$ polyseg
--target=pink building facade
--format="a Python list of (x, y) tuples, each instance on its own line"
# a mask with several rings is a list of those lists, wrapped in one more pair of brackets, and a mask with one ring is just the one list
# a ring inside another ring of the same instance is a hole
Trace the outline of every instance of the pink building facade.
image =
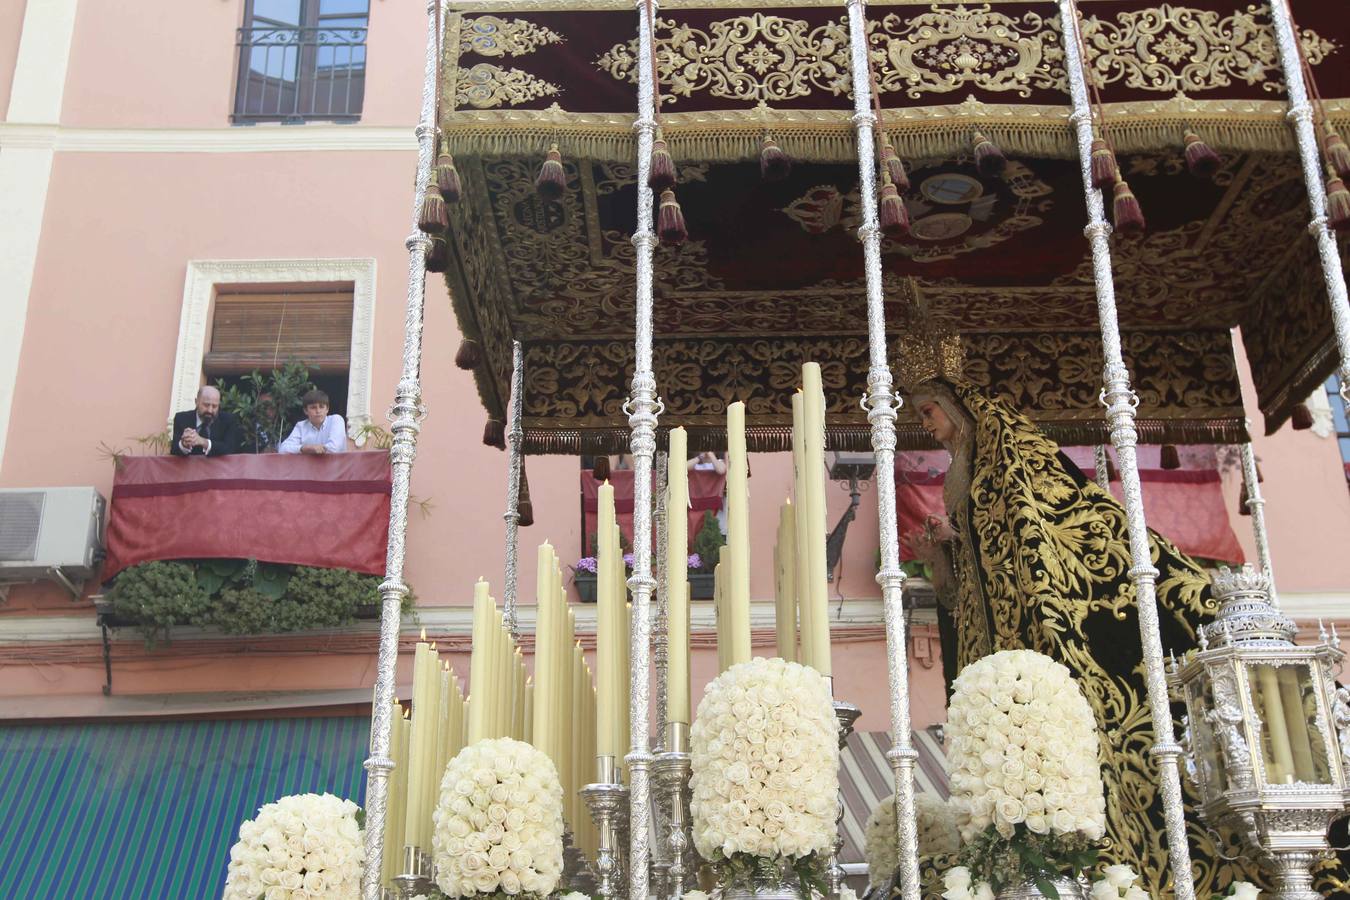
[[(201, 385), (209, 327), (218, 297), (240, 290), (283, 292), (333, 285), (352, 294), (352, 339), (345, 410), (349, 425), (382, 424), (400, 374), (415, 145), (426, 24), (421, 4), (381, 0), (340, 5), (367, 14), (359, 111), (339, 123), (324, 115), (236, 125), (241, 79), (237, 37), (247, 13), (245, 1), (108, 3), (73, 0), (17, 0), (0, 6), (0, 248), (0, 488), (91, 486), (108, 497), (115, 469), (107, 448), (141, 452), (134, 438), (160, 431)], [(0, 720), (55, 720), (367, 709), (375, 672), (376, 623), (366, 622), (336, 631), (242, 638), (183, 628), (169, 646), (148, 652), (132, 630), (110, 635), (111, 694), (92, 597), (100, 588), (94, 577), (77, 599), (52, 582), (6, 586), (0, 600)], [(404, 623), (405, 643), (421, 628), (461, 655), (459, 671), (467, 671), (469, 606), (474, 580), (485, 576), (501, 596), (507, 457), (479, 440), (484, 417), (470, 375), (452, 364), (459, 339), (443, 280), (428, 277), (422, 380), (425, 417), (410, 489), (428, 508), (410, 515), (406, 574), (418, 597), (416, 622)], [(1284, 608), (1314, 631), (1317, 618), (1350, 620), (1350, 492), (1330, 410), (1315, 397), (1316, 428), (1257, 438), (1275, 574)], [(879, 591), (874, 580), (877, 533), (875, 492), (869, 488), (846, 540), (836, 591), (836, 693), (863, 708), (862, 731), (889, 729)], [(582, 556), (576, 458), (539, 456), (528, 463), (535, 522), (521, 532), (521, 585), (534, 585), (534, 546), (548, 539), (565, 559)], [(777, 508), (792, 483), (789, 456), (760, 454), (752, 462), (752, 591), (757, 653), (772, 654), (773, 578), (771, 563)], [(932, 612), (916, 610), (909, 654), (916, 728), (942, 721), (944, 700)], [(710, 603), (695, 611), (695, 698), (715, 670)], [(1239, 471), (1223, 470), (1225, 507), (1248, 560), (1256, 559), (1249, 519), (1238, 515)], [(846, 491), (828, 492), (831, 524), (849, 504)], [(592, 607), (579, 607), (580, 630), (594, 631)], [(410, 652), (400, 668), (400, 686), (411, 682)]]

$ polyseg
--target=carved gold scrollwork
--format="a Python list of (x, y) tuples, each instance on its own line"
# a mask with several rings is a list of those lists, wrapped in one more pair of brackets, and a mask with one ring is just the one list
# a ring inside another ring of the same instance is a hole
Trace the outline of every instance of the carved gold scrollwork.
[[(803, 97), (818, 89), (836, 95), (849, 91), (848, 38), (842, 19), (812, 28), (807, 21), (757, 13), (713, 22), (706, 31), (666, 19), (657, 19), (657, 70), (666, 103), (704, 91), (714, 97), (759, 103)], [(619, 80), (635, 81), (636, 45), (633, 41), (614, 45), (595, 62), (597, 66)]]
[(482, 15), (464, 19), (460, 29), (460, 52), (490, 57), (519, 56), (528, 54), (543, 46), (563, 42), (563, 37), (550, 29), (522, 19), (506, 20), (494, 15)]
[[(1103, 85), (1121, 81), (1130, 88), (1171, 93), (1179, 91), (1196, 92), (1228, 86), (1235, 82), (1262, 84), (1264, 90), (1283, 92), (1282, 82), (1278, 80), (1279, 60), (1271, 26), (1269, 5), (1252, 6), (1225, 16), (1216, 11), (1163, 4), (1157, 7), (1116, 14), (1114, 23), (1092, 17), (1084, 21), (1083, 34), (1092, 71)], [(1337, 46), (1305, 28), (1303, 35), (1304, 51), (1310, 65), (1320, 64)]]
[(912, 16), (890, 13), (882, 19), (880, 32), (873, 32), (872, 43), (882, 45), (888, 65), (882, 68), (879, 85), (882, 91), (901, 92), (915, 99), (925, 93), (941, 93), (966, 88), (1014, 92), (1027, 97), (1032, 87), (1051, 88), (1062, 76), (1062, 58), (1057, 29), (1048, 28), (1049, 20), (1033, 13), (1013, 18), (990, 10), (988, 5), (970, 8), (963, 6)]
[(517, 105), (544, 96), (554, 96), (560, 93), (559, 87), (519, 69), (502, 67), (488, 63), (480, 63), (469, 68), (457, 70), (455, 95), (458, 102), (480, 109)]
[[(879, 88), (882, 93), (902, 93), (911, 98), (973, 89), (1029, 96), (1033, 90), (1066, 90), (1060, 20), (1031, 12), (1011, 17), (985, 4), (941, 8), (915, 15), (891, 13), (869, 24), (869, 38), (879, 62)], [(851, 91), (844, 18), (813, 26), (805, 20), (759, 13), (718, 20), (702, 29), (668, 19), (657, 19), (657, 68), (666, 104), (698, 94), (757, 103), (781, 102), (823, 91), (835, 96)], [(1082, 23), (1089, 67), (1099, 84), (1121, 83), (1133, 89), (1170, 94), (1204, 92), (1240, 82), (1283, 91), (1267, 4), (1228, 14), (1165, 3), (1156, 7), (1116, 13), (1112, 20), (1090, 17)], [(618, 80), (635, 81), (636, 43), (614, 44), (594, 64)], [(1304, 49), (1311, 66), (1321, 64), (1338, 45), (1308, 29), (1303, 32)]]

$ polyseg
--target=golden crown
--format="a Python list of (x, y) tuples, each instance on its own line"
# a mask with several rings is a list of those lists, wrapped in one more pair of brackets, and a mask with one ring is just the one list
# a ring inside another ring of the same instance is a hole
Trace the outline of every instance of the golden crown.
[(953, 381), (962, 380), (965, 360), (965, 351), (958, 333), (936, 322), (930, 314), (915, 285), (911, 283), (909, 291), (911, 300), (907, 324), (898, 339), (896, 368), (902, 389), (911, 390), (926, 381), (937, 378)]

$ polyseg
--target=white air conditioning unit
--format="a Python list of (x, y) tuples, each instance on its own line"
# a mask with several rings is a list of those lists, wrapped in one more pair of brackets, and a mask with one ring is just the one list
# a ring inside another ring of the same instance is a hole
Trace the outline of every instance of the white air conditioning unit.
[(15, 582), (51, 577), (70, 586), (69, 582), (90, 578), (101, 556), (105, 500), (93, 487), (60, 487), (56, 488), (0, 488), (0, 582)]

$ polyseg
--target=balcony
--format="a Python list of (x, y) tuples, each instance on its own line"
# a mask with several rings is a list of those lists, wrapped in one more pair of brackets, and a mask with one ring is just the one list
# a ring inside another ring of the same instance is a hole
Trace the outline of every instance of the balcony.
[(276, 27), (240, 27), (237, 36), (239, 70), (232, 122), (239, 125), (262, 122), (299, 123), (310, 120), (353, 122), (360, 118), (364, 95), (367, 28), (361, 27)]

